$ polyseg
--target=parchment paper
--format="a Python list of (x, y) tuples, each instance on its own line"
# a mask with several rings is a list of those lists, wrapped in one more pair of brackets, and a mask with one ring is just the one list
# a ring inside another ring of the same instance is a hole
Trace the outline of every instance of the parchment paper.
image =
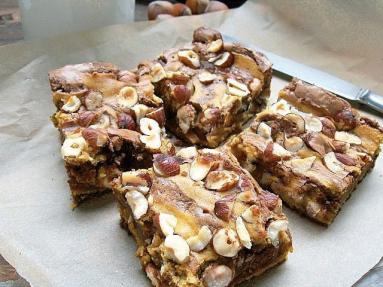
[[(66, 64), (98, 60), (111, 61), (125, 68), (133, 67), (142, 59), (154, 57), (164, 49), (190, 39), (192, 30), (201, 25), (209, 25), (247, 42), (338, 75), (357, 84), (371, 88), (383, 94), (383, 79), (382, 66), (383, 34), (379, 20), (383, 14), (382, 3), (351, 1), (343, 2), (323, 1), (319, 3), (268, 0), (267, 3), (250, 1), (237, 10), (193, 17), (172, 19), (157, 23), (145, 22), (104, 28), (99, 30), (70, 35), (36, 43), (23, 43), (0, 48), (0, 253), (34, 286), (150, 286), (135, 256), (135, 243), (119, 226), (119, 216), (113, 198), (109, 196), (89, 202), (74, 211), (70, 210), (70, 199), (63, 162), (60, 157), (58, 133), (49, 121), (49, 117), (54, 111), (47, 79), (47, 71)], [(382, 181), (383, 161), (380, 156), (375, 167), (346, 204), (334, 223), (328, 228), (321, 227), (285, 208), (290, 221), (295, 250), (287, 262), (243, 286), (350, 286), (374, 265), (383, 256), (383, 185)], [(274, 78), (272, 84), (273, 95), (285, 84), (281, 79)]]

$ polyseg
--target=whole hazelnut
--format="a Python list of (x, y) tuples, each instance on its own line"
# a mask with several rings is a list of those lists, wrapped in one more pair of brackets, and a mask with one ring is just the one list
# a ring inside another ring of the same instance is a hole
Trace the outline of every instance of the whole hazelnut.
[(173, 4), (167, 1), (153, 1), (155, 2), (151, 2), (148, 6), (148, 18), (149, 20), (153, 20), (157, 18), (157, 16), (161, 14), (165, 14), (172, 15), (173, 11)]
[(205, 11), (206, 13), (220, 11), (228, 10), (229, 9), (227, 5), (219, 1), (210, 1), (206, 10)]
[(187, 0), (186, 3), (186, 4), (191, 10), (193, 14), (200, 14), (204, 13), (208, 6), (209, 2), (209, 0)]
[(177, 17), (178, 16), (185, 16), (192, 15), (192, 12), (190, 8), (186, 5), (182, 3), (177, 3), (173, 5), (173, 16)]

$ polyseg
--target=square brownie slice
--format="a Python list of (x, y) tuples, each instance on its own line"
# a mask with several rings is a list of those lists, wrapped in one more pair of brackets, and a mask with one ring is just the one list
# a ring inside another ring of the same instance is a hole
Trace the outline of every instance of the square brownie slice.
[(56, 106), (57, 110), (52, 117), (53, 122), (60, 132), (63, 141), (61, 151), (67, 171), (74, 205), (91, 196), (99, 195), (111, 189), (110, 183), (119, 173), (120, 168), (126, 169), (132, 166), (138, 166), (143, 167), (151, 164), (151, 154), (160, 152), (165, 153), (174, 151), (164, 132), (165, 117), (161, 99), (154, 95), (154, 88), (147, 76), (139, 77), (133, 72), (119, 70), (115, 65), (107, 63), (86, 63), (75, 65), (70, 65), (50, 72), (49, 76), (52, 92), (53, 101)]
[(121, 224), (133, 235), (138, 246), (137, 253), (143, 268), (154, 286), (234, 286), (284, 261), (292, 250), (292, 243), (285, 216), (282, 212), (281, 201), (278, 196), (262, 190), (248, 172), (240, 167), (233, 155), (225, 151), (203, 149), (198, 151), (194, 146), (181, 149), (175, 156), (159, 154), (154, 156), (153, 168), (124, 172), (114, 181), (114, 193), (118, 200), (121, 217)]
[(287, 205), (305, 215), (323, 224), (327, 225), (332, 222), (351, 193), (366, 174), (372, 168), (380, 150), (380, 145), (383, 139), (383, 133), (377, 122), (364, 117), (351, 107), (349, 103), (325, 90), (295, 79), (279, 92), (279, 100), (264, 111), (258, 114), (256, 118), (249, 128), (229, 141), (227, 145), (237, 158), (243, 167), (250, 171), (262, 186), (278, 194)]
[(178, 48), (171, 49), (161, 54), (156, 60), (142, 62), (138, 68), (140, 75), (146, 74), (151, 76), (155, 86), (156, 94), (163, 99), (167, 117), (167, 125), (168, 129), (187, 142), (206, 147), (215, 147), (222, 143), (230, 134), (240, 131), (243, 123), (250, 119), (255, 113), (261, 111), (265, 106), (270, 93), (270, 82), (272, 73), (271, 64), (263, 54), (248, 49), (237, 44), (224, 43), (221, 35), (218, 31), (201, 27), (194, 31), (193, 42)]

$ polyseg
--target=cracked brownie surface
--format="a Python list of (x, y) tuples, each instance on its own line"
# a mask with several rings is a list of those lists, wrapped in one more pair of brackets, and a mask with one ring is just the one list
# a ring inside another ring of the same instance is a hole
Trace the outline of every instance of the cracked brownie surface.
[(114, 181), (114, 191), (119, 203), (122, 225), (132, 233), (138, 245), (137, 254), (146, 273), (154, 286), (233, 286), (256, 275), (285, 260), (292, 247), (286, 216), (282, 213), (281, 202), (278, 196), (262, 190), (248, 172), (241, 168), (233, 155), (226, 151), (203, 149), (198, 151), (194, 146), (179, 150), (175, 156), (159, 154), (154, 155), (153, 168), (124, 172)]
[(160, 152), (168, 153), (173, 151), (173, 147), (167, 139), (164, 131), (165, 117), (161, 99), (154, 94), (154, 88), (149, 78), (144, 76), (138, 76), (133, 72), (119, 70), (117, 66), (107, 63), (84, 63), (86, 64), (70, 65), (50, 72), (49, 76), (52, 92), (53, 101), (57, 109), (51, 119), (60, 132), (63, 140), (61, 152), (67, 170), (74, 206), (89, 196), (95, 196), (110, 190), (110, 184), (114, 177), (118, 176), (120, 168), (125, 168), (136, 163), (140, 166), (151, 164), (151, 154)]
[(320, 88), (295, 79), (280, 92), (278, 101), (259, 114), (249, 128), (232, 139), (227, 145), (236, 156), (243, 167), (249, 170), (262, 186), (271, 190), (278, 195), (291, 207), (319, 222), (327, 225), (331, 223), (352, 191), (372, 167), (379, 152), (383, 136), (382, 130), (375, 121), (363, 117), (344, 100)]

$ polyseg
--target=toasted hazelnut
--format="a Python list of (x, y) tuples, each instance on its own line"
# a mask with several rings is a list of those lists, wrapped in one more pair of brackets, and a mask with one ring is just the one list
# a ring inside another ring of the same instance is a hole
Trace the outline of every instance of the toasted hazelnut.
[(341, 141), (346, 143), (359, 145), (362, 143), (361, 139), (357, 136), (348, 132), (342, 131), (336, 131), (335, 134), (335, 140)]
[(285, 149), (291, 152), (296, 152), (301, 149), (304, 145), (304, 144), (303, 140), (299, 137), (295, 136), (288, 138), (285, 137), (284, 141), (284, 145)]
[(207, 287), (228, 287), (233, 277), (233, 273), (231, 269), (225, 265), (212, 265), (208, 267), (207, 267), (204, 272), (202, 278), (203, 284)]
[(216, 190), (220, 192), (222, 192), (230, 189), (236, 185), (238, 183), (239, 177), (235, 172), (226, 170), (222, 170), (220, 171), (212, 171), (207, 175), (205, 183), (205, 187), (209, 189)]
[(220, 33), (216, 30), (209, 28), (204, 27), (200, 27), (196, 29), (193, 34), (193, 42), (197, 42), (208, 43), (218, 39), (222, 39), (222, 37)]
[(136, 124), (132, 116), (128, 114), (124, 113), (119, 113), (117, 118), (117, 122), (118, 128), (124, 129), (135, 130), (136, 128)]
[(289, 113), (285, 115), (284, 115), (281, 122), (281, 125), (287, 136), (293, 136), (301, 134), (305, 132), (305, 121), (303, 117), (301, 115), (293, 113)]
[(203, 83), (204, 84), (209, 84), (213, 82), (217, 77), (216, 75), (206, 71), (202, 71), (204, 72), (201, 72), (198, 76), (199, 81)]
[(205, 9), (205, 13), (207, 13), (219, 11), (224, 11), (229, 9), (227, 5), (225, 3), (218, 1), (210, 1), (206, 10)]
[(324, 135), (325, 134), (319, 133), (307, 133), (304, 138), (307, 145), (322, 156), (326, 153), (333, 150), (334, 148), (332, 142), (333, 141)]
[(158, 15), (163, 14), (167, 14), (171, 15), (173, 12), (173, 6), (170, 2), (166, 1), (152, 1), (148, 6), (148, 18), (149, 20), (153, 20), (157, 18)]
[(345, 165), (337, 159), (334, 152), (330, 152), (326, 154), (325, 155), (323, 159), (326, 166), (329, 170), (342, 176), (346, 176), (347, 174), (347, 172), (345, 170)]
[(336, 158), (342, 163), (349, 166), (355, 166), (356, 164), (356, 160), (349, 155), (348, 154), (336, 153), (335, 154)]
[(241, 217), (237, 217), (236, 222), (236, 230), (239, 238), (243, 246), (244, 246), (248, 249), (251, 249), (252, 245), (251, 239), (248, 231)]
[(191, 147), (186, 147), (179, 150), (176, 154), (176, 156), (180, 157), (184, 159), (192, 159), (196, 157), (197, 157), (198, 153), (196, 147), (194, 146), (189, 146)]
[(187, 66), (193, 68), (199, 68), (200, 66), (200, 62), (198, 54), (191, 50), (182, 50), (178, 52), (178, 56), (180, 61)]
[(102, 114), (98, 122), (89, 126), (90, 128), (99, 129), (105, 129), (109, 127), (111, 125), (110, 116), (106, 114)]
[(207, 175), (212, 167), (213, 163), (200, 156), (197, 156), (191, 164), (190, 168), (189, 173), (190, 178), (195, 181), (200, 181), (204, 179)]
[(177, 112), (177, 116), (178, 124), (183, 133), (186, 134), (189, 130), (189, 129), (193, 127), (196, 114), (195, 108), (192, 105), (188, 104), (189, 105), (182, 106)]
[(266, 139), (270, 139), (271, 137), (271, 132), (272, 130), (270, 126), (263, 122), (262, 122), (258, 125), (257, 130), (257, 134), (258, 134), (264, 138)]
[(212, 237), (212, 234), (208, 226), (202, 226), (198, 233), (198, 235), (191, 237), (187, 239), (187, 243), (188, 243), (191, 250), (197, 252), (202, 251), (209, 243)]
[(144, 195), (140, 192), (136, 190), (130, 190), (132, 191), (128, 191), (125, 195), (126, 200), (132, 211), (133, 215), (136, 220), (140, 219), (143, 215), (145, 215), (148, 209), (148, 202)]
[(282, 115), (286, 115), (286, 114), (290, 113), (291, 106), (283, 99), (278, 101), (272, 105), (271, 104), (270, 110), (275, 113)]
[(231, 194), (231, 195), (224, 196), (224, 197), (216, 201), (214, 207), (214, 214), (219, 218), (225, 221), (229, 221), (230, 218), (232, 213), (232, 209), (236, 196), (235, 194)]
[(154, 120), (158, 123), (160, 127), (163, 127), (165, 124), (166, 119), (164, 109), (162, 106), (161, 108), (159, 108), (154, 111), (147, 114), (146, 113), (146, 117)]
[(313, 117), (306, 117), (305, 120), (305, 127), (306, 131), (313, 132), (321, 132), (323, 127), (322, 123), (319, 118)]
[(160, 81), (165, 78), (166, 78), (167, 75), (163, 67), (160, 63), (155, 63), (151, 68), (150, 74), (151, 76), (151, 82), (156, 83)]
[(128, 172), (123, 172), (121, 175), (121, 183), (125, 186), (126, 186), (128, 190), (132, 190), (133, 189), (137, 190), (142, 193), (145, 194), (149, 191), (149, 183), (147, 179), (145, 179), (143, 175), (138, 171), (126, 171)]
[(323, 126), (322, 129), (322, 133), (329, 137), (334, 138), (336, 130), (335, 123), (334, 125), (333, 121), (328, 118), (323, 118), (319, 119), (321, 120)]
[(166, 236), (164, 243), (165, 250), (165, 254), (171, 259), (175, 261), (176, 263), (181, 264), (186, 261), (186, 260), (189, 256), (190, 250), (189, 246), (187, 243), (181, 236), (177, 235), (171, 235), (173, 234)]
[(80, 108), (81, 104), (81, 103), (80, 99), (76, 96), (70, 96), (66, 101), (64, 105), (62, 106), (62, 110), (66, 111), (67, 112), (71, 112), (69, 113), (75, 112)]
[(241, 215), (244, 220), (249, 223), (257, 223), (259, 220), (260, 216), (260, 212), (259, 208), (255, 205), (253, 205), (246, 209)]
[(152, 150), (158, 150), (161, 146), (162, 145), (161, 138), (160, 134), (153, 134), (149, 135), (141, 135), (140, 137), (140, 141), (145, 144), (146, 147)]
[(229, 78), (227, 81), (228, 92), (229, 94), (241, 97), (247, 96), (250, 92), (246, 85), (237, 81), (233, 79)]
[(182, 3), (177, 3), (173, 5), (173, 16), (177, 16), (175, 17), (181, 16), (185, 16), (192, 15), (192, 12), (190, 8), (186, 5)]
[(86, 143), (85, 139), (81, 136), (76, 136), (78, 137), (69, 137), (64, 140), (61, 150), (61, 153), (63, 158), (70, 157), (78, 157), (86, 147)]
[(217, 253), (218, 254), (225, 257), (235, 257), (241, 248), (241, 246), (237, 236), (236, 232), (231, 229), (227, 228), (222, 228), (214, 235), (213, 240), (213, 245), (214, 249)]
[(283, 158), (283, 157), (287, 157), (291, 156), (291, 152), (287, 151), (287, 150), (277, 143), (275, 143), (274, 142), (273, 147), (272, 153), (277, 156)]
[(279, 244), (279, 233), (287, 230), (288, 224), (287, 220), (276, 220), (272, 222), (271, 222), (267, 229), (267, 232), (268, 236), (270, 239), (273, 246), (278, 246)]
[(177, 224), (177, 219), (174, 215), (165, 213), (160, 213), (159, 216), (159, 224), (162, 232), (165, 236), (172, 235)]
[(156, 134), (160, 134), (161, 130), (158, 123), (154, 120), (149, 118), (143, 117), (145, 118), (140, 119), (140, 129), (143, 134), (148, 135)]
[(176, 85), (173, 89), (173, 97), (176, 102), (177, 103), (182, 105), (189, 101), (190, 97), (192, 96), (192, 92), (190, 88), (186, 85)]
[(309, 156), (311, 157), (301, 158), (297, 158), (289, 160), (290, 161), (285, 162), (287, 166), (291, 167), (292, 171), (298, 173), (303, 174), (309, 170), (315, 162), (316, 158), (315, 156)]
[(234, 57), (231, 53), (226, 51), (227, 52), (224, 52), (215, 57), (209, 59), (208, 61), (219, 67), (223, 68), (230, 67), (234, 62)]
[(90, 128), (86, 128), (82, 131), (82, 135), (89, 145), (95, 148), (99, 147), (103, 147), (108, 141), (108, 137), (107, 133), (103, 130), (101, 130)]
[(165, 177), (174, 176), (179, 174), (180, 172), (180, 165), (178, 161), (175, 157), (163, 154), (156, 154), (154, 155), (153, 164), (153, 169), (157, 175)]
[(135, 112), (136, 118), (136, 122), (139, 123), (142, 118), (146, 116), (146, 115), (149, 111), (149, 107), (145, 105), (141, 104), (136, 104), (136, 105), (132, 107), (133, 111)]
[(250, 90), (253, 94), (258, 94), (260, 93), (262, 89), (262, 85), (261, 81), (257, 78), (255, 78), (250, 82), (249, 86)]
[(193, 14), (200, 14), (204, 13), (208, 6), (209, 2), (209, 0), (186, 0), (186, 3), (185, 3), (191, 10)]
[(98, 117), (96, 113), (91, 111), (82, 111), (84, 112), (79, 112), (78, 120), (77, 121), (79, 125), (83, 127), (87, 127), (94, 122), (97, 118)]
[(217, 53), (217, 52), (221, 51), (223, 47), (223, 43), (222, 39), (217, 39), (217, 40), (210, 42), (207, 47), (207, 52)]
[(119, 106), (123, 108), (129, 108), (135, 105), (138, 101), (138, 95), (136, 89), (132, 87), (126, 86), (127, 87), (123, 87), (120, 91), (119, 94), (116, 99)]
[(101, 93), (96, 91), (91, 91), (85, 98), (85, 105), (87, 109), (92, 111), (102, 106), (103, 97)]

